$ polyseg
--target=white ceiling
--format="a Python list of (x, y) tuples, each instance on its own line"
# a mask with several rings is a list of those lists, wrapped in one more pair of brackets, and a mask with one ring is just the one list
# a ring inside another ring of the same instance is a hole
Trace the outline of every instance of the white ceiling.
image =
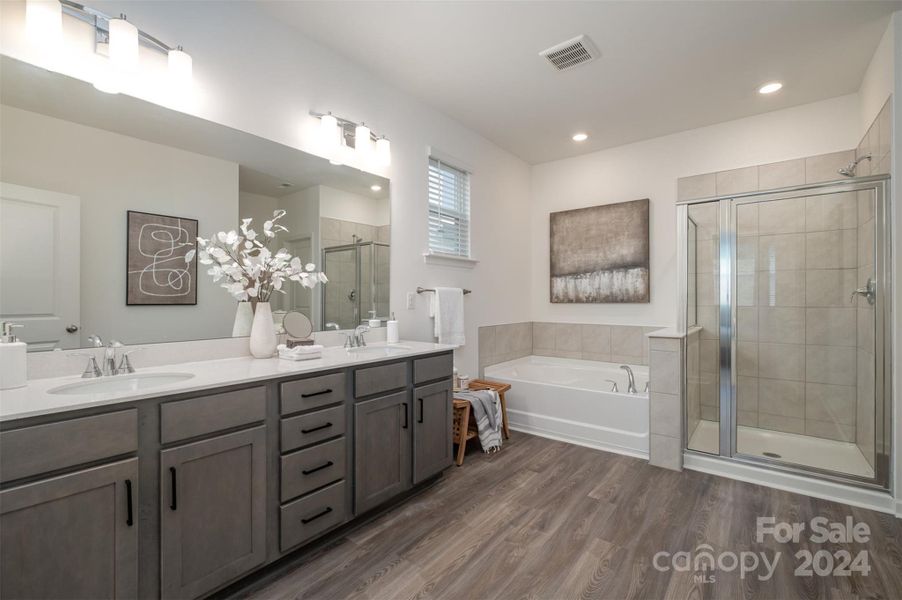
[[(452, 117), (530, 163), (538, 163), (855, 92), (893, 11), (902, 9), (902, 2), (839, 1), (827, 2), (547, 2), (292, 2), (268, 1), (264, 8), (282, 21), (358, 63)], [(582, 33), (588, 34), (602, 52), (601, 59), (565, 72), (556, 72), (537, 52)], [(757, 86), (772, 79), (786, 83), (782, 91), (769, 97), (757, 94)], [(578, 145), (569, 139), (575, 131), (588, 131), (590, 139)]]

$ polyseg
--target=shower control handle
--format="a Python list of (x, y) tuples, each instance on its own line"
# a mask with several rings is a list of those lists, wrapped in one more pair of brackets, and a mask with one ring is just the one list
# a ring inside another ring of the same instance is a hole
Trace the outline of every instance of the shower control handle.
[(855, 289), (850, 296), (850, 303), (854, 302), (856, 295), (860, 295), (865, 297), (869, 305), (874, 305), (876, 301), (876, 281), (869, 277), (865, 287)]

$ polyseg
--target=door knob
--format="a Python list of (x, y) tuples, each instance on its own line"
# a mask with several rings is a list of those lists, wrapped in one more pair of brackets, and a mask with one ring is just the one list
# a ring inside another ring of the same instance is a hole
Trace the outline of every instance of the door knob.
[(79, 327), (75, 324), (71, 324), (64, 329), (69, 333), (76, 333), (79, 329)]

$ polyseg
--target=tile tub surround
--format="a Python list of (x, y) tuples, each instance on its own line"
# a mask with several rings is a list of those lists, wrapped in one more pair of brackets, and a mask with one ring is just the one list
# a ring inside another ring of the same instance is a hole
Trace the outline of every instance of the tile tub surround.
[(686, 344), (684, 335), (668, 329), (664, 329), (648, 334), (649, 348), (649, 399), (650, 403), (649, 420), (649, 461), (652, 465), (673, 470), (682, 470), (683, 458), (683, 380), (682, 376)]
[(649, 350), (647, 334), (662, 327), (592, 324), (537, 322), (522, 322), (518, 323), (479, 327), (479, 369), (481, 374), (487, 366), (530, 355), (545, 356), (630, 364), (648, 365)]

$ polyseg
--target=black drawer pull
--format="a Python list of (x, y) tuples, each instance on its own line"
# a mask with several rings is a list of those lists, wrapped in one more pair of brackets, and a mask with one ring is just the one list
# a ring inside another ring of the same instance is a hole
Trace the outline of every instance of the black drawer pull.
[(133, 503), (132, 488), (132, 484), (131, 480), (126, 479), (125, 482), (126, 489), (127, 507), (127, 518), (126, 523), (129, 527), (133, 526)]
[(420, 424), (424, 423), (424, 402), (423, 398), (418, 398), (419, 406), (419, 412), (418, 423)]
[(301, 398), (308, 398), (327, 394), (332, 393), (333, 389), (327, 389), (319, 391), (305, 394), (303, 393), (301, 394)]
[(301, 520), (302, 524), (307, 524), (332, 512), (332, 507), (328, 507), (320, 512), (308, 518), (302, 518)]
[(333, 461), (329, 461), (324, 464), (320, 466), (310, 469), (302, 470), (302, 475), (308, 475), (329, 467), (333, 466)]
[(326, 424), (316, 427), (308, 429), (301, 429), (301, 434), (306, 434), (325, 429), (332, 427), (332, 422), (327, 422)]
[(176, 467), (169, 467), (171, 483), (171, 496), (170, 509), (174, 511), (177, 510), (177, 482)]
[(409, 425), (408, 420), (408, 405), (406, 402), (402, 403), (403, 409), (404, 423), (402, 427), (403, 429), (407, 429)]

